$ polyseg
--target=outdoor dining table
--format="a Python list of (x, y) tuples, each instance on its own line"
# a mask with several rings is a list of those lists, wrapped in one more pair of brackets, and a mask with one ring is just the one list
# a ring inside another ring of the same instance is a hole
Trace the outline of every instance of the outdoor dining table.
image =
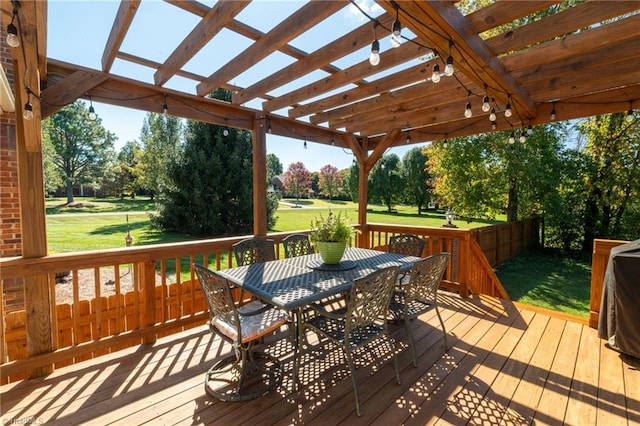
[(376, 270), (397, 265), (402, 273), (411, 270), (413, 263), (421, 259), (420, 257), (403, 255), (362, 248), (347, 248), (338, 265), (325, 265), (318, 254), (313, 254), (241, 266), (219, 271), (220, 275), (245, 291), (270, 304), (291, 312), (294, 320), (294, 375), (293, 382), (296, 383), (297, 367), (297, 353), (303, 330), (301, 325), (303, 308), (311, 304), (349, 291), (354, 280), (367, 275)]
[(347, 248), (341, 262), (336, 265), (327, 265), (322, 262), (319, 254), (314, 254), (241, 266), (219, 271), (221, 275), (237, 286), (268, 303), (288, 311), (294, 312), (300, 308), (328, 297), (349, 291), (354, 280), (367, 275), (376, 270), (395, 265), (399, 266), (401, 272), (409, 271), (414, 263), (420, 259), (419, 257), (403, 255), (362, 248)]

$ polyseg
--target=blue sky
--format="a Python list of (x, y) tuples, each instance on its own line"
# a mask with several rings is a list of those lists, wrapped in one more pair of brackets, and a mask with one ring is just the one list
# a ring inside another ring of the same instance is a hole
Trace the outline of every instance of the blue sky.
[[(112, 23), (120, 2), (115, 0), (50, 0), (48, 8), (48, 40), (47, 53), (49, 57), (99, 70), (103, 51)], [(182, 39), (197, 23), (199, 18), (159, 0), (142, 0), (129, 32), (121, 47), (122, 51), (162, 63)], [(278, 156), (285, 169), (293, 162), (302, 161), (310, 171), (317, 171), (327, 163), (342, 169), (351, 166), (353, 155), (350, 150), (308, 142), (305, 150), (303, 141), (267, 135), (267, 151)], [(214, 71), (211, 62), (221, 64), (233, 58), (250, 44), (248, 40), (230, 31), (223, 31), (208, 44), (184, 66), (185, 70), (207, 76)], [(104, 127), (118, 136), (117, 149), (129, 140), (138, 140), (146, 112), (104, 104), (94, 97), (93, 105)], [(352, 5), (343, 8), (340, 13), (324, 22), (312, 33), (307, 33), (293, 40), (290, 44), (310, 53), (327, 41), (326, 32), (345, 33), (365, 23), (367, 19)], [(266, 33), (280, 20), (302, 6), (300, 1), (280, 1), (256, 0), (238, 15), (237, 19)], [(294, 60), (286, 55), (275, 52), (235, 78), (232, 83), (246, 88), (254, 81), (265, 77)], [(117, 59), (112, 68), (113, 73), (152, 83), (154, 70)], [(167, 82), (166, 87), (195, 94), (195, 81), (175, 76)], [(277, 95), (323, 77), (322, 71), (317, 71), (292, 82), (280, 92), (274, 91), (269, 94)], [(368, 58), (368, 47), (333, 64), (343, 68)], [(378, 16), (383, 11), (370, 0), (358, 2), (372, 16)], [(390, 150), (401, 157), (411, 146)], [(244, 106), (260, 109), (260, 99)], [(255, 4), (263, 6), (267, 3), (269, 8), (268, 17), (264, 13), (264, 8), (251, 7)], [(204, 4), (211, 6), (216, 1), (204, 0)]]

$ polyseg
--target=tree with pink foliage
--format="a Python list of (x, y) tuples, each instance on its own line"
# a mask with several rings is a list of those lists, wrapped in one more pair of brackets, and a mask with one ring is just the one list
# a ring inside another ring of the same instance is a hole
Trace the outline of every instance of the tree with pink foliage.
[(319, 183), (320, 189), (322, 194), (329, 197), (331, 201), (333, 197), (339, 194), (342, 189), (343, 185), (342, 177), (335, 166), (327, 164), (320, 169), (319, 176)]
[(290, 164), (284, 176), (285, 180), (284, 182), (285, 192), (296, 195), (296, 202), (298, 202), (301, 194), (308, 192), (311, 185), (310, 173), (306, 168), (302, 162), (296, 162)]

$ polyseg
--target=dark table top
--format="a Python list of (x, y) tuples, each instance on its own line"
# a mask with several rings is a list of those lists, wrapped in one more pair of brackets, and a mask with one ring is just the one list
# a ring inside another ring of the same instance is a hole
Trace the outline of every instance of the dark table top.
[(350, 290), (353, 281), (378, 269), (394, 265), (400, 266), (401, 271), (408, 271), (419, 257), (400, 255), (373, 250), (358, 248), (347, 248), (340, 264), (335, 267), (323, 265), (318, 254), (309, 255), (242, 266), (219, 271), (219, 273), (237, 286), (274, 305), (287, 310), (293, 310), (324, 298)]

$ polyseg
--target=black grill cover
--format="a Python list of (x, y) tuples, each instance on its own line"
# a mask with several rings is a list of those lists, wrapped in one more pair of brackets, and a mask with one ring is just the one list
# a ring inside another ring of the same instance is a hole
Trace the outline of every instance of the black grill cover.
[(632, 242), (613, 248), (611, 252), (604, 279), (598, 329), (599, 338), (607, 339), (609, 344), (612, 348), (640, 359), (640, 239)]

